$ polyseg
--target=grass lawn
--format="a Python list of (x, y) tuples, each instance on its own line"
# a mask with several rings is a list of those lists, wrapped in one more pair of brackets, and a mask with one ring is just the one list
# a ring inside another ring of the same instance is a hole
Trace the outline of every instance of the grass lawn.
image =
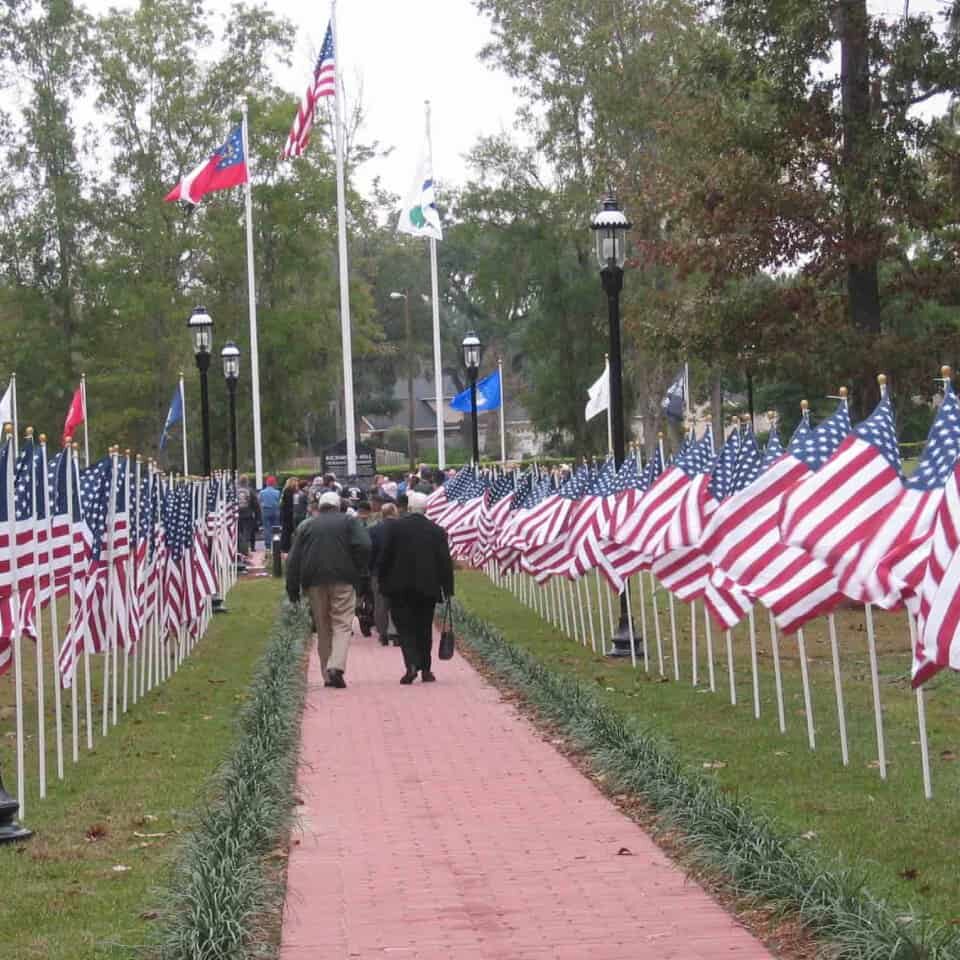
[[(594, 688), (609, 705), (667, 740), (692, 770), (717, 779), (724, 790), (749, 798), (756, 808), (771, 816), (786, 835), (801, 837), (828, 862), (862, 866), (874, 893), (947, 922), (960, 923), (960, 874), (955, 861), (960, 827), (960, 681), (946, 672), (927, 685), (927, 720), (930, 743), (934, 800), (923, 799), (915, 697), (909, 686), (909, 637), (905, 615), (876, 612), (882, 699), (889, 769), (886, 783), (878, 774), (872, 694), (862, 611), (844, 611), (837, 617), (849, 742), (850, 766), (842, 767), (829, 641), (825, 619), (811, 623), (805, 632), (816, 734), (816, 751), (809, 750), (796, 637), (780, 637), (787, 731), (779, 733), (767, 612), (757, 607), (761, 717), (754, 720), (748, 632), (744, 623), (735, 630), (734, 658), (738, 706), (730, 705), (724, 633), (713, 628), (716, 693), (708, 691), (702, 604), (698, 604), (699, 685), (693, 687), (689, 605), (676, 603), (681, 681), (674, 680), (667, 597), (657, 592), (667, 678), (659, 677), (649, 592), (647, 596), (650, 673), (626, 660), (607, 659), (570, 640), (511, 594), (477, 571), (458, 572), (458, 597), (466, 607), (500, 629), (505, 637), (556, 671), (571, 675)], [(598, 636), (609, 637), (605, 598), (601, 618), (594, 580), (589, 581)], [(634, 589), (633, 605), (637, 633), (640, 629), (639, 600)]]
[[(280, 588), (272, 578), (239, 582), (227, 599), (231, 614), (216, 618), (192, 655), (167, 683), (149, 692), (102, 740), (97, 734), (91, 753), (81, 739), (80, 761), (75, 767), (67, 756), (64, 782), (56, 781), (52, 721), (47, 732), (48, 797), (42, 801), (37, 797), (35, 743), (31, 738), (27, 754), (28, 787), (26, 824), (36, 835), (24, 844), (0, 846), (0, 876), (4, 876), (4, 893), (0, 901), (0, 927), (5, 957), (69, 960), (131, 956), (131, 947), (144, 943), (157, 890), (180, 834), (206, 782), (233, 742), (235, 718), (275, 617)], [(0, 680), (0, 763), (8, 789), (14, 793), (15, 777), (12, 701), (13, 683), (10, 673)], [(28, 681), (32, 679), (33, 644), (23, 647)], [(35, 734), (36, 719), (28, 706), (26, 732)], [(48, 689), (48, 714), (52, 716), (52, 695)]]

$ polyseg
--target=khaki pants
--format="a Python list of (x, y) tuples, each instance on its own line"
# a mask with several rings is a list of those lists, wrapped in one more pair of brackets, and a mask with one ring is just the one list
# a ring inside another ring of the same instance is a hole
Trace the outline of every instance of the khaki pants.
[(308, 587), (307, 594), (312, 612), (318, 640), (318, 652), (321, 668), (324, 672), (329, 669), (345, 671), (355, 609), (355, 592), (353, 586), (342, 582)]

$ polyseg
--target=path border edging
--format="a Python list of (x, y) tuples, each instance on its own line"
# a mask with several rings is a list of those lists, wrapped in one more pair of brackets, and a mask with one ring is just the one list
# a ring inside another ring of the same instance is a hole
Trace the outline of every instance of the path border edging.
[(684, 768), (673, 750), (655, 732), (634, 729), (579, 682), (555, 673), (530, 654), (511, 644), (498, 630), (454, 600), (457, 634), (502, 681), (519, 690), (540, 715), (565, 732), (583, 750), (593, 767), (606, 776), (606, 785), (640, 798), (655, 813), (654, 835), (679, 834), (683, 853), (737, 897), (753, 899), (784, 914), (793, 914), (822, 945), (823, 952), (836, 960), (954, 960), (960, 956), (960, 932), (908, 910), (900, 910), (869, 892), (861, 872), (853, 868), (826, 870), (812, 855), (778, 832), (771, 820), (742, 800), (725, 795), (715, 783)]
[(302, 663), (308, 627), (305, 610), (283, 602), (271, 628), (268, 640), (249, 687), (249, 695), (238, 716), (234, 746), (211, 780), (211, 798), (200, 805), (174, 862), (161, 897), (160, 917), (147, 953), (162, 960), (214, 960), (276, 956), (270, 945), (273, 917), (281, 917), (286, 881), (268, 861), (269, 853), (285, 843), (293, 821), (301, 723), (307, 683)]

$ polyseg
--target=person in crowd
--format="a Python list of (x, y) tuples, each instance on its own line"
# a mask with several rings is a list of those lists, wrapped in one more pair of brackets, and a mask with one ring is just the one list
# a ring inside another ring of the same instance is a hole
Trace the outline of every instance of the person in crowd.
[(369, 573), (370, 538), (365, 528), (356, 519), (340, 513), (340, 496), (329, 489), (319, 497), (318, 514), (307, 521), (297, 530), (287, 562), (286, 589), (290, 602), (299, 603), (301, 592), (305, 590), (310, 606), (317, 637), (317, 649), (326, 687), (346, 688), (345, 674), (355, 608), (356, 590), (362, 578)]
[(266, 477), (266, 483), (260, 494), (260, 503), (264, 535), (265, 549), (269, 549), (272, 541), (272, 534), (274, 526), (279, 526), (280, 520), (280, 492), (277, 485), (277, 478), (271, 475)]
[(292, 543), (293, 534), (296, 527), (296, 523), (294, 515), (294, 505), (295, 497), (299, 492), (299, 485), (296, 477), (290, 476), (284, 485), (280, 500), (281, 551), (283, 554), (289, 553)]
[(256, 492), (251, 483), (249, 476), (243, 474), (239, 479), (237, 491), (238, 525), (238, 550), (246, 557), (254, 550), (257, 529), (260, 522), (260, 506)]
[(326, 473), (323, 478), (323, 483), (326, 490), (330, 490), (339, 493), (342, 491), (341, 485), (337, 482), (336, 475), (332, 473)]
[(372, 514), (371, 511), (371, 504), (365, 500), (360, 500), (356, 503), (355, 507), (357, 519), (367, 527), (370, 523)]
[(374, 621), (381, 644), (387, 647), (391, 642), (396, 646), (400, 646), (400, 640), (389, 611), (389, 601), (380, 588), (376, 570), (378, 565), (387, 523), (397, 519), (400, 515), (394, 503), (384, 503), (380, 510), (380, 521), (372, 525), (369, 529), (371, 540), (371, 559), (372, 585), (374, 596)]
[(396, 499), (396, 503), (400, 515), (405, 515), (408, 510), (408, 499), (406, 493), (398, 495)]
[(398, 486), (397, 482), (389, 479), (387, 479), (382, 486), (382, 491), (384, 496), (395, 502), (399, 494)]
[(432, 671), (432, 634), (435, 603), (453, 596), (454, 586), (453, 568), (446, 532), (424, 515), (427, 496), (414, 492), (408, 495), (408, 514), (386, 525), (377, 563), (378, 588), (389, 598), (390, 611), (400, 637), (406, 671), (401, 679), (401, 684), (410, 685), (419, 673), (423, 682), (431, 682), (436, 679)]
[(306, 519), (309, 500), (309, 491), (310, 485), (308, 480), (304, 479), (300, 479), (293, 497), (293, 525), (294, 531)]

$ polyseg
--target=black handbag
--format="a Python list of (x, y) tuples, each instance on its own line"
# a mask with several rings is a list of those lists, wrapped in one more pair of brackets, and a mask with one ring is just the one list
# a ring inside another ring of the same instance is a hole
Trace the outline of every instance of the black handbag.
[(448, 660), (452, 658), (455, 650), (455, 641), (452, 612), (449, 599), (445, 601), (441, 620), (440, 633), (440, 637), (438, 649), (438, 658), (441, 660)]

